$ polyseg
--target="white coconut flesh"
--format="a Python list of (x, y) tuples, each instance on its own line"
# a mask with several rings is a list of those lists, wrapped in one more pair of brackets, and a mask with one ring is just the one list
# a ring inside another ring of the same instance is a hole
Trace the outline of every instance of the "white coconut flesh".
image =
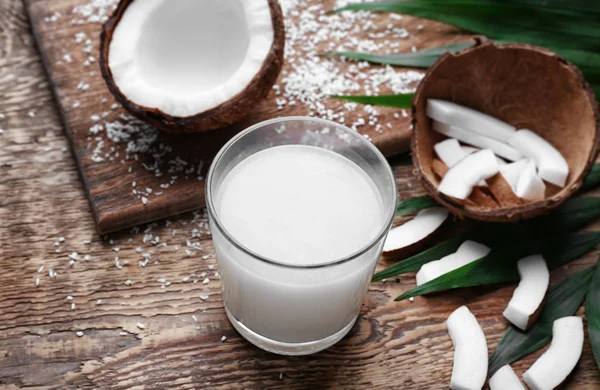
[(504, 165), (499, 168), (501, 174), (510, 186), (515, 194), (516, 192), (517, 185), (519, 178), (527, 165), (528, 161), (527, 159), (523, 159), (518, 161)]
[[(450, 168), (455, 165), (461, 160), (467, 156), (479, 150), (479, 149), (461, 146), (457, 140), (453, 138), (448, 139), (434, 145), (434, 149), (436, 153), (440, 159), (446, 166)], [(481, 181), (476, 185), (484, 187), (488, 185), (485, 181)]]
[(520, 282), (515, 290), (511, 299), (503, 314), (505, 318), (517, 327), (523, 330), (527, 329), (530, 317), (537, 311), (542, 304), (548, 288), (549, 282), (549, 271), (546, 263), (544, 259), (541, 255), (532, 255), (524, 258), (518, 261), (517, 267), (520, 277)]
[(489, 380), (490, 390), (526, 390), (525, 386), (521, 382), (519, 378), (510, 365), (507, 364), (499, 369)]
[(434, 121), (432, 127), (436, 131), (448, 137), (455, 138), (464, 143), (481, 148), (493, 150), (495, 154), (504, 158), (510, 161), (516, 161), (523, 158), (523, 154), (507, 144), (492, 138), (481, 135), (464, 129), (457, 126), (438, 121)]
[(267, 0), (135, 0), (129, 5), (116, 27), (110, 43), (108, 64), (116, 85), (129, 100), (139, 105), (158, 109), (167, 114), (178, 117), (186, 117), (201, 113), (229, 100), (244, 90), (261, 68), (270, 50), (274, 38), (270, 7)]
[(581, 317), (571, 316), (561, 318), (554, 321), (552, 329), (552, 341), (550, 346), (546, 352), (524, 373), (523, 378), (528, 387), (532, 390), (549, 390), (554, 389), (560, 385), (574, 369), (581, 356), (584, 339), (584, 331)]
[(446, 256), (439, 260), (432, 261), (423, 265), (417, 273), (416, 276), (416, 284), (419, 286), (435, 279), (445, 274), (462, 267), (486, 256), (490, 253), (491, 249), (484, 245), (470, 240), (468, 240), (461, 244), (455, 253)]
[(444, 164), (450, 168), (461, 160), (469, 154), (465, 153), (457, 139), (450, 138), (434, 145), (434, 149), (436, 153), (440, 159)]
[(452, 167), (449, 170), (443, 178), (438, 188), (438, 191), (452, 197), (459, 199), (465, 199), (471, 194), (473, 187), (481, 181), (486, 179), (498, 173), (499, 167), (496, 157), (490, 149), (485, 149), (465, 157)]
[(560, 187), (564, 187), (569, 174), (569, 169), (568, 164), (560, 152), (550, 143), (532, 131), (524, 129), (518, 131), (509, 139), (508, 144), (510, 145), (527, 157), (534, 160), (537, 166), (540, 177), (548, 182), (556, 185)]
[(435, 232), (443, 223), (447, 218), (449, 213), (447, 209), (440, 207), (435, 207), (422, 210), (411, 220), (398, 227), (391, 229), (384, 244), (384, 252), (389, 252), (405, 248), (418, 242), (424, 239)]
[(451, 390), (479, 390), (483, 388), (486, 379), (488, 366), (488, 350), (485, 336), (476, 318), (469, 310), (466, 306), (462, 306), (453, 312), (447, 320), (447, 327), (454, 346), (454, 358), (452, 374), (450, 385)]
[(519, 178), (517, 184), (515, 194), (520, 198), (531, 201), (539, 201), (544, 199), (545, 195), (546, 187), (542, 179), (537, 175), (535, 164), (532, 160), (529, 160)]
[[(515, 133), (516, 128), (498, 119), (467, 107), (462, 106), (448, 101), (436, 99), (428, 99), (427, 103), (426, 114), (436, 121), (455, 126), (473, 133), (477, 133), (485, 137), (494, 139), (504, 143)], [(486, 148), (489, 146), (479, 146)], [(463, 141), (471, 144), (471, 142)]]

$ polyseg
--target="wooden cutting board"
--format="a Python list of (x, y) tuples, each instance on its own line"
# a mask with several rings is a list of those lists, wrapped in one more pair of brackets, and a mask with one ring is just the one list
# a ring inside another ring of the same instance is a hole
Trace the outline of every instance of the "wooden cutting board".
[[(232, 135), (252, 124), (279, 116), (308, 115), (309, 108), (300, 102), (295, 105), (277, 106), (275, 89), (264, 102), (258, 102), (253, 112), (242, 122), (232, 127), (195, 135), (161, 135), (151, 144), (161, 156), (158, 162), (153, 156), (143, 153), (131, 154), (125, 159), (127, 143), (116, 143), (107, 137), (106, 122), (120, 121), (119, 116), (127, 113), (121, 107), (113, 106), (115, 101), (106, 87), (97, 63), (101, 23), (77, 23), (83, 17), (72, 12), (77, 4), (89, 4), (89, 0), (63, 0), (59, 1), (25, 0), (37, 45), (42, 56), (62, 119), (93, 213), (99, 233), (103, 234), (202, 207), (204, 203), (204, 176), (213, 156)], [(410, 118), (398, 114), (399, 110), (379, 108), (379, 126), (366, 124), (357, 130), (367, 136), (388, 156), (407, 150), (410, 133)], [(408, 39), (399, 39), (398, 52), (409, 51), (412, 47), (425, 48), (464, 38), (458, 35), (447, 35), (450, 28), (440, 25)], [(363, 107), (354, 111), (345, 111), (346, 125), (355, 122), (359, 115), (364, 116)], [(405, 17), (402, 22), (404, 28), (415, 30), (424, 21)], [(326, 108), (338, 110), (343, 103), (333, 99), (323, 99)], [(387, 26), (393, 22), (388, 15), (378, 15), (376, 25)], [(281, 78), (293, 71), (287, 61), (277, 85), (281, 86)], [(90, 134), (90, 127), (100, 124), (105, 128), (96, 134)], [(335, 61), (341, 72), (346, 71), (349, 64)], [(333, 1), (327, 1), (323, 8), (333, 9)], [(318, 1), (307, 1), (305, 7), (314, 6)], [(101, 153), (95, 150), (100, 142), (103, 146)], [(100, 155), (104, 161), (94, 161)], [(147, 130), (140, 130), (141, 137)], [(187, 165), (176, 163), (183, 160)], [(378, 93), (387, 93), (384, 88)]]

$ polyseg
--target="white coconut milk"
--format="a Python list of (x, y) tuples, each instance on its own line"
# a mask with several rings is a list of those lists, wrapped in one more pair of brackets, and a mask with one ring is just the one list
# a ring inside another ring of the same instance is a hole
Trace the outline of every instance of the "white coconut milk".
[(287, 343), (304, 343), (326, 338), (350, 326), (356, 318), (381, 249), (381, 244), (372, 248), (365, 254), (345, 263), (318, 268), (295, 268), (287, 266), (314, 266), (339, 260), (358, 252), (373, 240), (385, 224), (381, 196), (372, 180), (359, 166), (339, 154), (317, 147), (298, 145), (288, 145), (266, 149), (245, 159), (229, 172), (217, 190), (216, 211), (222, 226), (235, 241), (259, 256), (280, 264), (272, 264), (254, 258), (231, 243), (216, 229), (212, 230), (223, 286), (223, 298), (230, 315), (252, 331), (269, 339)]

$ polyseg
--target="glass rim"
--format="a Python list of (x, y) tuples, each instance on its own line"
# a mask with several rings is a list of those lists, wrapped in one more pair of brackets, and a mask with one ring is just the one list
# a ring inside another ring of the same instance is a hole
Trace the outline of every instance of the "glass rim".
[[(206, 205), (208, 213), (211, 218), (211, 229), (213, 224), (224, 237), (238, 249), (255, 259), (277, 266), (294, 269), (314, 269), (330, 267), (352, 261), (370, 250), (386, 236), (393, 221), (398, 200), (396, 181), (391, 167), (381, 152), (369, 141), (359, 133), (346, 126), (326, 119), (303, 116), (287, 116), (263, 121), (253, 125), (240, 132), (230, 139), (219, 151), (213, 160), (209, 169), (206, 180)], [(389, 214), (385, 219), (382, 227), (373, 239), (366, 244), (360, 249), (343, 258), (312, 265), (297, 265), (286, 263), (269, 258), (258, 253), (241, 244), (222, 224), (216, 211), (212, 196), (214, 172), (216, 166), (227, 151), (244, 136), (265, 126), (275, 123), (292, 121), (306, 121), (317, 122), (341, 129), (347, 134), (358, 140), (369, 148), (383, 164), (392, 187), (394, 200), (391, 204), (390, 210), (384, 210), (384, 214)]]

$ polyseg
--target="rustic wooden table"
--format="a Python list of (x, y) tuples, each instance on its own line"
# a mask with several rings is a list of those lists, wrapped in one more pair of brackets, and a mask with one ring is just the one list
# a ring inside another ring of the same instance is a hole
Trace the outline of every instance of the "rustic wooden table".
[[(513, 286), (469, 289), (397, 303), (392, 299), (414, 285), (413, 275), (404, 275), (397, 280), (372, 284), (359, 320), (349, 336), (334, 347), (312, 356), (289, 358), (269, 354), (247, 343), (230, 326), (223, 310), (211, 239), (203, 212), (192, 213), (108, 237), (97, 236), (90, 210), (62, 129), (49, 86), (32, 39), (25, 11), (20, 0), (1, 0), (0, 5), (0, 113), (6, 116), (0, 123), (0, 213), (0, 389), (30, 388), (43, 389), (82, 388), (86, 389), (241, 388), (279, 388), (294, 389), (349, 388), (447, 389), (452, 366), (452, 347), (444, 322), (453, 309), (467, 303), (480, 321), (486, 333), (490, 349), (494, 348), (507, 325), (500, 315), (512, 292)], [(571, 389), (600, 389), (600, 377), (587, 342), (581, 362), (565, 387)], [(409, 167), (396, 167), (402, 197), (420, 192)], [(553, 273), (554, 281), (596, 262), (597, 253), (592, 253), (566, 268)], [(541, 352), (536, 353), (513, 366), (520, 375)], [(69, 254), (78, 258), (75, 265), (69, 266)], [(146, 268), (137, 263), (148, 253)]]

